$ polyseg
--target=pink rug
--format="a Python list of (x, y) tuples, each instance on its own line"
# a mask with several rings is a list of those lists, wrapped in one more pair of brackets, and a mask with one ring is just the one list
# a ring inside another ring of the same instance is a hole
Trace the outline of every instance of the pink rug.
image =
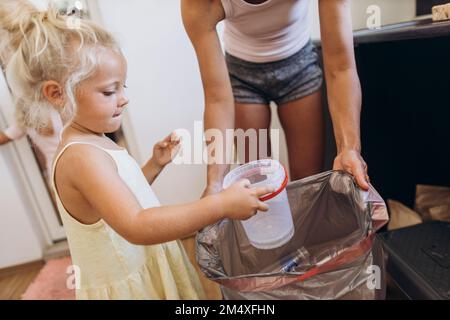
[(22, 300), (75, 300), (75, 290), (69, 289), (66, 284), (70, 276), (72, 275), (67, 273), (68, 268), (72, 263), (70, 257), (50, 260), (43, 267), (38, 275), (22, 296)]

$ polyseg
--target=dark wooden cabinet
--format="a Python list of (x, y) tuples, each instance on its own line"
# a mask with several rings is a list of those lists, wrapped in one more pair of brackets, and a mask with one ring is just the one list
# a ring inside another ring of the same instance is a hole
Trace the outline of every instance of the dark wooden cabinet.
[(412, 207), (414, 203), (416, 184), (424, 184), (450, 186), (450, 37), (433, 38), (362, 44), (356, 48), (358, 67), (363, 94), (363, 107), (361, 119), (361, 136), (363, 148), (363, 156), (369, 164), (371, 181), (379, 190), (383, 197), (398, 200)]
[(430, 14), (433, 6), (444, 4), (448, 3), (448, 0), (416, 0), (416, 12), (417, 16), (426, 15)]
[[(385, 199), (395, 199), (411, 207), (414, 205), (416, 184), (424, 184), (450, 186), (450, 22), (434, 23), (427, 21), (419, 21), (400, 25), (376, 31), (363, 31), (355, 34), (355, 52), (363, 96), (361, 123), (362, 155), (368, 163), (371, 182)], [(327, 169), (331, 168), (332, 160), (335, 154), (334, 142), (329, 117), (327, 117)]]

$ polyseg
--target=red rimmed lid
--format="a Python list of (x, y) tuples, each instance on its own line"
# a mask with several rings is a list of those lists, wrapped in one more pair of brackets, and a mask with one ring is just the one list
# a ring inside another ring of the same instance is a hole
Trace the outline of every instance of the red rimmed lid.
[[(241, 179), (248, 179), (251, 183), (251, 188), (257, 188), (264, 185), (272, 185), (277, 188), (275, 191), (260, 197), (260, 201), (267, 201), (274, 198), (284, 190), (288, 182), (288, 176), (286, 168), (278, 161), (273, 159), (262, 159), (260, 160), (256, 160), (242, 165), (230, 171), (225, 177), (223, 183), (223, 188), (225, 189)], [(264, 179), (260, 179), (264, 176)]]
[(274, 198), (275, 197), (283, 191), (287, 185), (288, 181), (288, 176), (286, 168), (282, 165), (280, 166), (282, 166), (285, 173), (285, 177), (282, 183), (278, 189), (272, 193), (271, 193), (259, 198), (260, 201), (267, 201)]

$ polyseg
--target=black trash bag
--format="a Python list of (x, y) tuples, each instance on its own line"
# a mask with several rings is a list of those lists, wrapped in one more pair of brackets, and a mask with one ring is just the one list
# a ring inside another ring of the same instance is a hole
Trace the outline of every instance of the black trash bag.
[(224, 299), (385, 299), (385, 273), (383, 252), (375, 237), (375, 232), (388, 222), (387, 208), (382, 198), (371, 185), (369, 192), (364, 192), (355, 185), (353, 177), (342, 171), (329, 171), (288, 184), (287, 191), (295, 229), (294, 235), (289, 242), (278, 248), (266, 250), (257, 249), (251, 245), (240, 222), (226, 219), (205, 228), (197, 234), (197, 260), (203, 273), (210, 279), (220, 284)]

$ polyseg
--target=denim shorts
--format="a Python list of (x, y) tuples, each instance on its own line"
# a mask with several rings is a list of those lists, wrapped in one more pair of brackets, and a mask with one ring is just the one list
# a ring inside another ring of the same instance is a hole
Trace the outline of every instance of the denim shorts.
[(302, 98), (315, 92), (320, 89), (323, 81), (323, 74), (319, 65), (317, 49), (310, 40), (300, 51), (289, 57), (278, 61), (262, 63), (256, 63), (242, 60), (227, 53), (225, 55), (235, 101), (239, 103), (268, 104), (272, 101), (279, 105)]

